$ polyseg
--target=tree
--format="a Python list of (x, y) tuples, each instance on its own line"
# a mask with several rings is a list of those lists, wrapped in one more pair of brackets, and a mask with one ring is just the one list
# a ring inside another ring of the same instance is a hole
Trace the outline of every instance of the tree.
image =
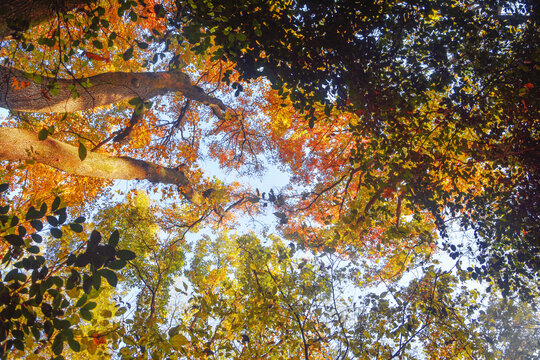
[[(28, 0), (4, 6), (0, 21), (0, 105), (10, 111), (0, 129), (0, 158), (4, 160), (1, 176), (15, 187), (14, 205), (23, 208), (26, 202), (42, 203), (59, 194), (72, 209), (89, 213), (104, 234), (119, 226), (125, 235), (121, 245), (141, 255), (117, 276), (122, 285), (106, 294), (97, 318), (83, 324), (88, 330), (83, 347), (87, 353), (125, 357), (208, 357), (214, 354), (243, 358), (293, 354), (305, 358), (415, 357), (436, 352), (438, 357), (487, 356), (474, 328), (466, 317), (478, 310), (472, 302), (478, 293), (457, 290), (466, 280), (488, 280), (490, 291), (535, 302), (538, 292), (538, 85), (536, 6), (528, 2), (481, 1), (472, 5), (456, 1), (387, 2), (368, 4), (340, 1), (246, 1), (237, 3), (205, 1), (62, 1), (45, 6), (43, 2)], [(287, 170), (292, 179), (286, 188), (267, 185), (261, 190), (208, 173), (206, 159), (215, 160), (223, 170), (252, 176), (271, 163)], [(280, 235), (290, 241), (291, 250), (274, 238), (271, 245), (255, 236), (227, 237), (226, 231), (261, 213), (274, 215)], [(222, 234), (215, 241), (206, 236), (193, 245), (191, 267), (184, 264), (191, 235), (212, 229)], [(454, 271), (439, 270), (433, 259), (438, 247), (445, 248), (456, 264)], [(447, 235), (454, 225), (475, 231), (475, 240), (460, 245)], [(124, 195), (115, 179), (146, 180), (153, 184), (131, 182), (128, 186), (155, 192), (155, 203), (137, 190)], [(116, 312), (111, 297), (123, 297), (131, 288), (134, 300), (122, 298), (123, 310)], [(339, 296), (339, 289), (360, 293), (356, 301)], [(29, 22), (20, 22), (20, 14), (34, 8)], [(55, 239), (47, 240), (47, 249), (58, 245)], [(386, 286), (386, 295), (372, 288)], [(186, 287), (177, 282), (183, 272)]]

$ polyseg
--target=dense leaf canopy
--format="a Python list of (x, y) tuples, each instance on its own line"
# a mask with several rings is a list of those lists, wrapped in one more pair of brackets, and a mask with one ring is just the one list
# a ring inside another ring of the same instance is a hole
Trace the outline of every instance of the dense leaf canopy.
[(364, 1), (64, 0), (60, 1), (18, 0), (0, 6), (0, 135), (0, 258), (0, 358), (55, 359), (101, 358), (144, 359), (226, 358), (383, 359), (532, 358), (539, 355), (537, 310), (540, 233), (539, 7), (532, 1)]

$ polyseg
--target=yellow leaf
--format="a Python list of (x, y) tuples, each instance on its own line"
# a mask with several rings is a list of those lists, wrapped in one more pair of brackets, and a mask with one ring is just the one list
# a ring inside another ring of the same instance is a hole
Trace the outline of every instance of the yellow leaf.
[(170, 342), (174, 349), (179, 350), (183, 348), (185, 346), (189, 344), (189, 340), (183, 335), (181, 334), (177, 334), (170, 338)]

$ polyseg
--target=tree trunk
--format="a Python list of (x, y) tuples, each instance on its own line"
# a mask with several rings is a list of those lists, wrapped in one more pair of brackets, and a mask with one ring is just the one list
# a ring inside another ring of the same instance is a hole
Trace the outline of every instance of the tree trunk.
[(180, 92), (186, 97), (208, 105), (218, 112), (225, 109), (225, 106), (220, 100), (208, 95), (200, 88), (192, 84), (188, 75), (181, 72), (130, 73), (122, 72), (109, 72), (90, 77), (78, 79), (57, 79), (28, 74), (22, 71), (12, 68), (0, 66), (0, 106), (10, 110), (30, 112), (74, 112), (111, 104), (138, 97), (142, 99), (148, 99), (171, 92)]
[(0, 128), (0, 160), (16, 161), (25, 160), (32, 160), (66, 172), (70, 174), (108, 179), (139, 180), (147, 180), (151, 182), (177, 185), (185, 197), (192, 202), (198, 202), (200, 197), (192, 188), (189, 180), (181, 170), (164, 167), (144, 161), (126, 157), (112, 157), (108, 155), (90, 152), (84, 160), (80, 160), (77, 147), (63, 143), (49, 137), (45, 140), (39, 140), (37, 134), (27, 130), (12, 128)]
[(44, 21), (55, 17), (60, 13), (64, 13), (94, 2), (94, 0), (4, 0), (0, 5), (0, 40), (14, 36)]

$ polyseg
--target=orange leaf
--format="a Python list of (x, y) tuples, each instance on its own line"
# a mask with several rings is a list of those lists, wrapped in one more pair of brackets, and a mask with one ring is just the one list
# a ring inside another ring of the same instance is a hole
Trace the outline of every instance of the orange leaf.
[(105, 335), (95, 334), (93, 335), (91, 335), (93, 342), (95, 346), (106, 343), (106, 339)]
[(85, 51), (85, 55), (89, 58), (93, 60), (100, 61), (110, 62), (110, 59), (87, 51)]
[(30, 82), (21, 81), (17, 80), (19, 79), (13, 78), (13, 82), (12, 87), (16, 90), (20, 90), (26, 88), (29, 84), (30, 86)]

